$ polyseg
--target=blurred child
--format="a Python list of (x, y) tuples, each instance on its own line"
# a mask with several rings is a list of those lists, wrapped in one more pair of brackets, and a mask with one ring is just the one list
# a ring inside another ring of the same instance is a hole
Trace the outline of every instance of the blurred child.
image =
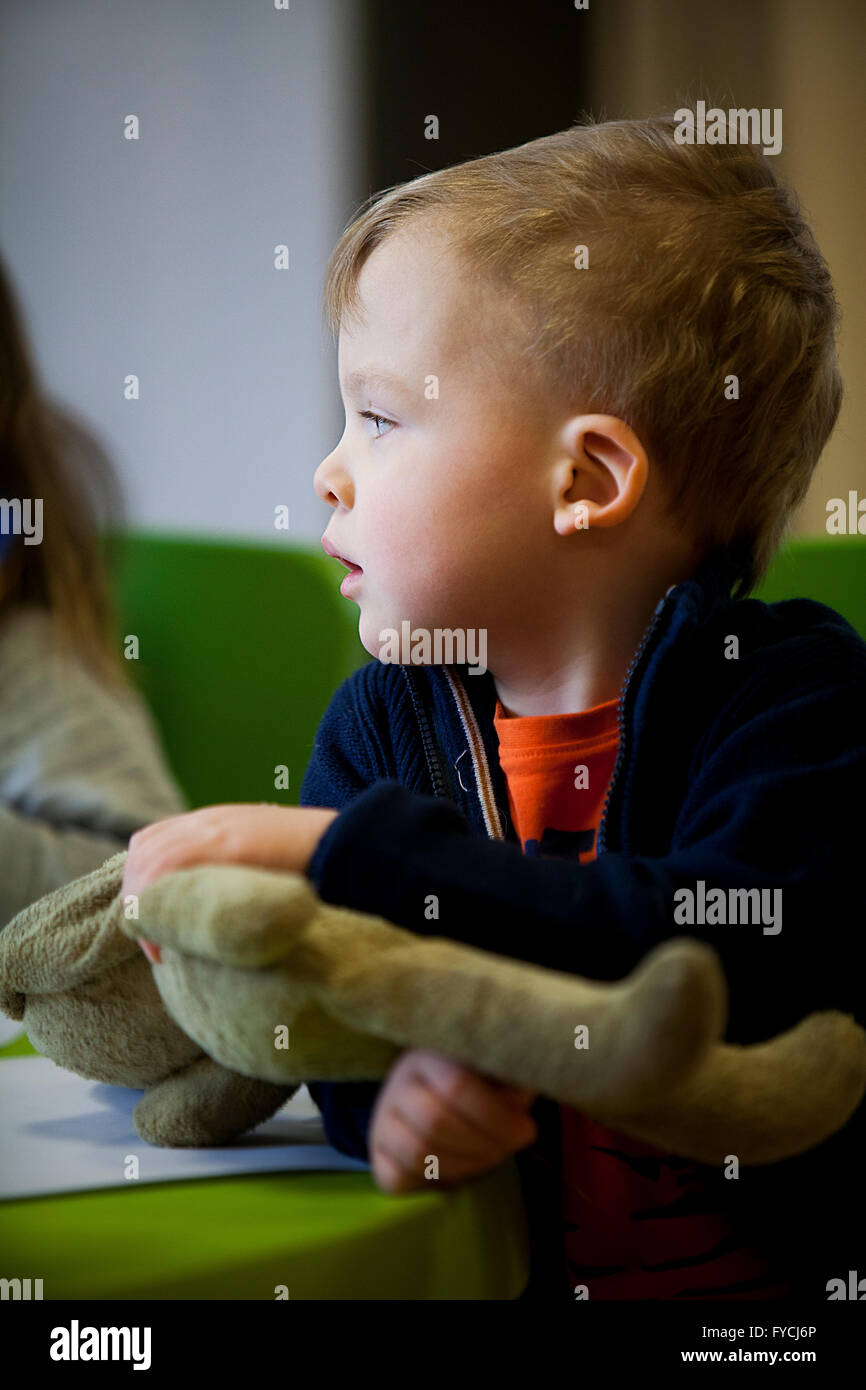
[(98, 527), (104, 515), (116, 523), (121, 511), (119, 493), (108, 459), (80, 424), (52, 407), (41, 393), (18, 306), (8, 278), (0, 264), (0, 927), (37, 898), (93, 869), (126, 845), (131, 834), (146, 823), (187, 809), (165, 759), (149, 709), (129, 681), (120, 656), (107, 580), (99, 548)]

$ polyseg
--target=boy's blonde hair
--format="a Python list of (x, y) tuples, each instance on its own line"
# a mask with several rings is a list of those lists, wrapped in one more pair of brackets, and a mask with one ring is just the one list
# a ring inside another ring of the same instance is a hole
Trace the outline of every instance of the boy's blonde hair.
[[(828, 268), (791, 192), (779, 183), (768, 160), (755, 146), (678, 144), (673, 115), (578, 125), (520, 146), (426, 174), (376, 195), (343, 233), (328, 264), (323, 301), (332, 331), (358, 308), (357, 281), (374, 246), (412, 219), (431, 212), (441, 218), (458, 259), (516, 309), (527, 330), (514, 345), (520, 370), (565, 407), (615, 415), (633, 427), (660, 473), (673, 519), (693, 536), (698, 553), (725, 547), (736, 559), (735, 597), (746, 596), (761, 580), (805, 493), (841, 405), (842, 385), (834, 346), (839, 313)], [(588, 249), (588, 268), (576, 269), (577, 247)]]

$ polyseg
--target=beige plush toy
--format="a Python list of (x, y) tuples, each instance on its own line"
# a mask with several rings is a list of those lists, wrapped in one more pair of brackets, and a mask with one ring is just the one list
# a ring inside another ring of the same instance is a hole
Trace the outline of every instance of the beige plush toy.
[[(323, 904), (304, 876), (231, 865), (205, 865), (166, 875), (141, 893), (138, 919), (127, 920), (121, 890), (125, 851), (90, 874), (48, 895), (18, 914), (0, 934), (0, 1009), (23, 1022), (35, 1049), (70, 1071), (105, 1083), (146, 1089), (134, 1112), (137, 1132), (154, 1145), (193, 1146), (225, 1143), (270, 1116), (303, 1081), (381, 1078), (405, 1047), (439, 1050), (493, 1078), (544, 1094), (668, 1152), (714, 1164), (733, 1153), (745, 1164), (769, 1163), (801, 1153), (840, 1129), (858, 1106), (866, 1089), (866, 1032), (849, 1016), (831, 1011), (811, 1015), (791, 1031), (758, 1046), (738, 1047), (720, 1042), (726, 1025), (727, 989), (716, 953), (703, 943), (681, 938), (657, 947), (627, 979), (616, 984), (596, 983), (483, 952), (443, 938), (420, 937), (376, 917)], [(141, 935), (161, 945), (162, 963), (152, 968), (134, 940)]]

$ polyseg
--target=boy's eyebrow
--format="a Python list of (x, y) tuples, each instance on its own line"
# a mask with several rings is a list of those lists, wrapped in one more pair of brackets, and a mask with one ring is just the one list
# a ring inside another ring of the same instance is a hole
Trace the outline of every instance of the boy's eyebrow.
[(402, 382), (395, 376), (387, 372), (370, 369), (357, 369), (347, 376), (345, 389), (347, 394), (353, 394), (361, 392), (366, 385), (379, 385), (387, 389), (404, 396), (408, 394)]

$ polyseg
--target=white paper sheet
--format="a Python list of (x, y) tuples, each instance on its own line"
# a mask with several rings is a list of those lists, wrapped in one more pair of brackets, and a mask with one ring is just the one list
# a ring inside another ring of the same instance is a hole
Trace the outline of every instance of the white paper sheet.
[[(0, 1200), (129, 1185), (133, 1182), (157, 1182), (248, 1173), (314, 1170), (368, 1171), (367, 1163), (344, 1156), (327, 1143), (318, 1110), (304, 1085), (274, 1116), (227, 1148), (169, 1149), (149, 1145), (136, 1134), (131, 1114), (143, 1091), (103, 1085), (66, 1072), (44, 1057), (0, 1058)], [(123, 1174), (128, 1154), (139, 1160), (139, 1178), (131, 1179)]]

